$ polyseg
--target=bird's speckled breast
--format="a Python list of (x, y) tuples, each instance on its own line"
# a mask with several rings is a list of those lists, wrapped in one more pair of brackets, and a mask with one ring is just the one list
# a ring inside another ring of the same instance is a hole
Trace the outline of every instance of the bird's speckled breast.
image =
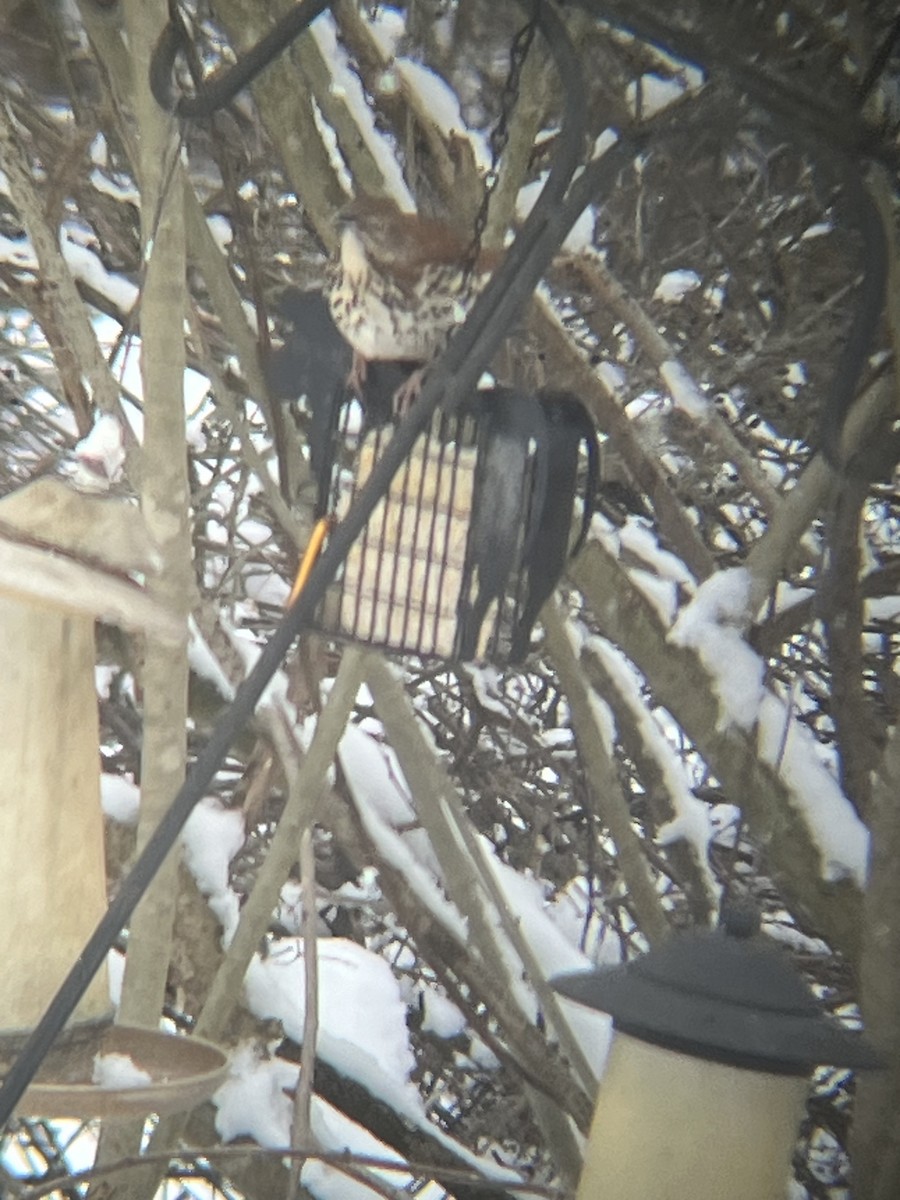
[(411, 360), (425, 362), (439, 352), (456, 325), (464, 320), (476, 289), (464, 279), (459, 268), (441, 265), (424, 269), (413, 286), (401, 288), (384, 275), (369, 268), (361, 280), (357, 273), (343, 270), (329, 297), (331, 311), (336, 324), (355, 351), (368, 360)]

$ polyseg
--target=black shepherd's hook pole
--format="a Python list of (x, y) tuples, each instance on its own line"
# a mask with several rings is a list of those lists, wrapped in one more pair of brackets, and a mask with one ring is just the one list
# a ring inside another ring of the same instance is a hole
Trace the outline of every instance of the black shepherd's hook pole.
[[(473, 388), (521, 307), (527, 301), (581, 209), (565, 199), (585, 148), (586, 110), (580, 62), (552, 0), (519, 0), (535, 17), (553, 58), (563, 91), (565, 116), (550, 172), (539, 198), (504, 259), (432, 371), (425, 378), (419, 400), (398, 429), (343, 522), (337, 526), (301, 594), (283, 618), (218, 724), (164, 817), (148, 841), (80, 955), (6, 1075), (0, 1090), (0, 1128), (8, 1121), (55, 1038), (60, 1033), (174, 843), (197, 801), (202, 797), (240, 728), (250, 717), (260, 697), (300, 630), (307, 625), (342, 562), (439, 403), (451, 412)], [(327, 5), (304, 2), (298, 6), (309, 20)]]

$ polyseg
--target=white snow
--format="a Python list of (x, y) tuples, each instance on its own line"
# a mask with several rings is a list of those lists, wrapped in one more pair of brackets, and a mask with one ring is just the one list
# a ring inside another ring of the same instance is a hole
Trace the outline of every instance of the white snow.
[(394, 57), (406, 30), (405, 22), (401, 13), (396, 9), (384, 4), (379, 4), (376, 8), (372, 9), (368, 17), (368, 27), (383, 56), (389, 59)]
[[(336, 1068), (375, 1092), (386, 1079), (400, 1090), (406, 1089), (415, 1066), (406, 1023), (406, 1009), (396, 979), (384, 959), (354, 942), (339, 938), (318, 941), (319, 1011), (318, 1052)], [(302, 941), (288, 938), (274, 944), (289, 953), (271, 953), (265, 960), (254, 958), (246, 977), (246, 998), (251, 1011), (263, 1019), (280, 1019), (287, 1035), (302, 1044), (304, 1031), (304, 984), (305, 970)], [(409, 1095), (418, 1095), (414, 1087)]]
[(386, 749), (376, 745), (377, 754), (373, 754), (371, 745), (362, 740), (370, 736), (350, 727), (339, 745), (339, 757), (360, 819), (379, 854), (403, 875), (408, 885), (414, 889), (422, 904), (450, 935), (464, 943), (467, 937), (465, 924), (455, 906), (448, 901), (439, 883), (439, 871), (434, 855), (421, 831), (414, 829), (406, 833), (396, 830), (391, 819), (398, 818), (404, 826), (414, 811), (410, 806), (409, 792), (398, 767), (394, 767)]
[(711, 408), (710, 403), (683, 365), (676, 360), (669, 360), (662, 363), (659, 369), (659, 374), (671, 396), (675, 407), (692, 418), (700, 420), (708, 416)]
[(189, 661), (191, 669), (197, 675), (213, 684), (224, 700), (233, 700), (235, 690), (223, 670), (218, 660), (212, 652), (197, 626), (192, 615), (189, 619)]
[(868, 851), (868, 832), (819, 756), (819, 747), (812, 732), (795, 718), (789, 706), (763, 686), (765, 663), (745, 642), (740, 631), (747, 623), (751, 579), (746, 569), (736, 568), (715, 573), (700, 586), (694, 599), (683, 610), (669, 636), (671, 643), (693, 648), (709, 674), (720, 705), (719, 729), (734, 725), (749, 731), (756, 725), (758, 751), (762, 760), (776, 767), (822, 856), (822, 878), (830, 882), (851, 876), (861, 888), (865, 886)]
[(200, 889), (205, 895), (212, 895), (223, 890), (228, 885), (230, 861), (242, 847), (245, 839), (244, 819), (241, 810), (224, 808), (217, 799), (206, 797), (199, 801), (186, 822), (182, 833), (185, 861)]
[(198, 802), (187, 821), (181, 835), (186, 865), (193, 875), (199, 889), (208, 899), (212, 909), (223, 928), (223, 944), (227, 946), (232, 938), (238, 922), (239, 904), (237, 896), (229, 886), (229, 863), (244, 845), (245, 833), (243, 813), (237, 809), (226, 809), (217, 800), (207, 797)]
[[(666, 625), (670, 625), (674, 619), (682, 589), (692, 593), (696, 582), (683, 561), (660, 545), (656, 533), (639, 517), (630, 515), (621, 527), (616, 528), (599, 513), (592, 518), (591, 534), (615, 559), (620, 559), (635, 587), (650, 601), (660, 618)], [(625, 554), (646, 564), (646, 568), (628, 562)]]
[(215, 1122), (217, 1131), (225, 1143), (244, 1136), (251, 1137), (261, 1146), (271, 1148), (289, 1147), (292, 1111), (292, 1104), (286, 1090), (295, 1088), (300, 1068), (279, 1058), (263, 1058), (255, 1046), (245, 1043), (237, 1047), (230, 1059), (229, 1077), (212, 1098), (217, 1110)]
[(224, 253), (233, 240), (233, 230), (231, 221), (222, 214), (212, 214), (207, 220), (207, 225), (211, 234), (219, 249)]
[[(327, 123), (317, 99), (312, 98), (312, 114), (315, 127), (327, 151), (332, 169), (340, 188), (349, 196), (353, 191), (353, 180), (340, 151), (337, 135), (332, 126)], [(347, 99), (347, 92), (343, 85), (332, 83), (330, 91), (335, 98)], [(316, 30), (314, 25), (312, 31)]]
[(243, 576), (246, 595), (258, 604), (267, 604), (276, 609), (283, 609), (290, 594), (290, 585), (274, 571), (261, 569), (254, 572), (248, 572)]
[[(220, 616), (219, 625), (220, 631), (226, 634), (232, 648), (242, 660), (247, 674), (251, 671), (260, 655), (260, 646), (254, 634), (248, 629), (231, 627), (224, 618)], [(284, 671), (280, 670), (275, 672), (262, 694), (260, 704), (273, 704), (290, 706), (287, 699), (288, 681)], [(234, 608), (237, 616), (238, 608), (235, 604)]]
[(604, 155), (610, 149), (618, 143), (620, 135), (614, 128), (606, 128), (595, 140), (592, 148), (591, 157), (591, 161), (598, 159)]
[(137, 1066), (129, 1055), (118, 1053), (95, 1054), (93, 1062), (92, 1082), (103, 1090), (120, 1090), (144, 1087), (152, 1083), (152, 1077), (149, 1072)]
[(89, 149), (89, 155), (91, 163), (98, 167), (106, 167), (108, 163), (108, 147), (106, 139), (103, 134), (98, 132), (95, 136)]
[(723, 729), (732, 724), (746, 730), (752, 728), (757, 719), (764, 694), (764, 662), (745, 641), (741, 633), (749, 618), (751, 579), (744, 567), (718, 571), (701, 584), (691, 602), (683, 609), (669, 635), (671, 644), (693, 648), (709, 674), (719, 703), (720, 713), (716, 728)]
[(789, 790), (792, 802), (800, 811), (807, 827), (822, 856), (822, 878), (829, 883), (851, 877), (861, 889), (866, 886), (869, 842), (868, 831), (835, 779), (818, 757), (818, 744), (812, 731), (795, 717), (787, 705), (772, 693), (766, 693), (759, 709), (758, 748), (761, 759), (777, 767), (779, 775)]
[(688, 269), (677, 269), (665, 273), (661, 278), (653, 294), (653, 299), (669, 304), (679, 303), (686, 296), (701, 286), (701, 278), (695, 271)]
[(400, 57), (395, 60), (395, 67), (407, 92), (416, 95), (421, 109), (438, 128), (446, 139), (465, 137), (470, 142), (477, 166), (484, 171), (490, 167), (491, 158), (486, 139), (480, 132), (469, 129), (462, 115), (457, 94), (438, 74), (424, 65), (409, 58)]
[(583, 876), (577, 876), (571, 880), (553, 897), (548, 910), (553, 920), (570, 944), (578, 948), (593, 965), (619, 963), (621, 950), (617, 936), (607, 936), (609, 929), (596, 893), (592, 893), (587, 879)]
[(662, 622), (667, 626), (671, 625), (678, 608), (678, 589), (676, 584), (670, 580), (660, 579), (657, 575), (639, 568), (629, 568), (628, 575), (638, 590), (650, 601)]
[[(545, 979), (561, 973), (587, 968), (592, 964), (578, 946), (562, 935), (572, 927), (560, 911), (548, 902), (544, 886), (528, 874), (520, 873), (498, 859), (491, 843), (485, 838), (479, 838), (484, 858), (502, 891), (509, 912), (513, 914), (520, 933), (524, 938)], [(600, 1078), (608, 1053), (612, 1022), (607, 1016), (593, 1012), (579, 1005), (565, 1007), (566, 1019), (595, 1075)], [(535, 1001), (522, 983), (513, 988), (519, 1005), (525, 1013), (533, 1018), (535, 1014)]]
[(590, 650), (600, 659), (613, 681), (620, 699), (627, 707), (631, 720), (639, 735), (645, 751), (659, 767), (664, 782), (666, 795), (675, 815), (657, 831), (657, 843), (663, 847), (682, 839), (691, 845), (703, 875), (704, 884), (714, 912), (718, 909), (719, 887), (708, 863), (708, 849), (715, 832), (710, 817), (710, 807), (693, 795), (690, 779), (682, 761), (649, 708), (644, 693), (644, 680), (635, 667), (615, 645), (596, 635), (589, 643)]
[(869, 598), (865, 600), (866, 615), (868, 620), (893, 621), (900, 617), (900, 595)]
[(357, 725), (349, 725), (340, 742), (338, 752), (344, 773), (358, 785), (364, 781), (366, 804), (379, 818), (394, 828), (408, 826), (416, 820), (416, 814), (411, 802), (409, 789), (393, 750)]
[(564, 238), (561, 249), (567, 253), (576, 254), (593, 247), (596, 219), (596, 210), (589, 205), (578, 217)]
[(38, 269), (38, 263), (30, 243), (26, 238), (10, 239), (4, 235), (0, 235), (0, 261), (15, 269), (35, 271)]
[[(323, 58), (328, 64), (333, 77), (332, 90), (342, 97), (351, 114), (366, 148), (373, 157), (384, 179), (389, 194), (404, 211), (415, 211), (415, 203), (403, 177), (395, 150), (390, 143), (376, 128), (371, 110), (357, 74), (351, 69), (345, 51), (339, 43), (333, 18), (328, 13), (310, 25), (310, 34), (315, 40)], [(340, 170), (346, 169), (341, 161)]]
[(794, 926), (780, 921), (767, 920), (762, 923), (762, 932), (775, 940), (780, 942), (801, 953), (822, 956), (831, 954), (828, 944), (821, 939), (808, 936)]
[[(569, 254), (577, 254), (585, 250), (593, 249), (593, 241), (596, 218), (595, 208), (588, 206), (578, 217), (564, 239), (561, 249)], [(516, 214), (520, 221), (525, 221), (536, 203), (545, 185), (548, 172), (542, 172), (539, 178), (525, 185), (519, 190), (516, 200)]]
[[(341, 763), (360, 817), (380, 854), (400, 871), (427, 910), (455, 937), (464, 941), (467, 933), (457, 908), (448, 901), (440, 886), (438, 865), (423, 829), (400, 833), (392, 825), (392, 817), (403, 816), (408, 801), (405, 784), (390, 775), (381, 751), (373, 757), (357, 736), (348, 741), (346, 735), (340, 746)], [(576, 946), (562, 937), (545, 894), (544, 885), (509, 868), (497, 859), (490, 841), (479, 839), (483, 861), (491, 870), (520, 931), (546, 977), (590, 963)], [(521, 964), (498, 926), (497, 944), (505, 962), (516, 1004), (532, 1019), (536, 1014), (536, 1000), (521, 978)], [(606, 1053), (606, 1040), (598, 1038), (592, 1021), (585, 1051), (599, 1070)], [(403, 802), (399, 812), (394, 811), (399, 799)]]
[(100, 193), (120, 202), (127, 203), (139, 206), (140, 202), (140, 193), (131, 180), (119, 182), (111, 178), (102, 170), (94, 168), (91, 173), (90, 178), (91, 186)]
[(639, 82), (631, 81), (626, 88), (626, 99), (632, 114), (647, 119), (655, 115), (679, 99), (686, 91), (686, 84), (678, 79), (666, 78), (654, 73), (647, 73), (640, 77)]
[(829, 234), (833, 229), (833, 225), (829, 220), (811, 225), (805, 230), (801, 236), (801, 240), (811, 240)]
[(327, 1152), (348, 1152), (398, 1164), (396, 1168), (366, 1167), (363, 1174), (372, 1178), (373, 1186), (369, 1187), (359, 1178), (352, 1178), (335, 1166), (313, 1159), (305, 1162), (301, 1175), (302, 1184), (320, 1200), (382, 1200), (386, 1194), (402, 1196), (413, 1190), (413, 1181), (402, 1158), (395, 1151), (330, 1104), (315, 1097), (311, 1106), (311, 1133), (317, 1145)]
[(710, 822), (714, 833), (712, 841), (717, 845), (731, 849), (736, 848), (742, 821), (742, 812), (736, 805), (725, 803), (712, 805), (710, 812)]
[[(232, 1054), (228, 1079), (213, 1096), (216, 1113), (216, 1130), (224, 1142), (251, 1136), (259, 1145), (273, 1149), (287, 1148), (290, 1144), (293, 1104), (290, 1093), (296, 1088), (299, 1072), (298, 1066), (278, 1058), (266, 1058), (250, 1043), (242, 1043)], [(403, 1161), (395, 1151), (315, 1094), (310, 1105), (311, 1133), (316, 1145), (325, 1153), (347, 1152), (397, 1163), (399, 1169), (371, 1171), (373, 1178), (401, 1188), (409, 1185), (411, 1181)], [(301, 1176), (302, 1185), (321, 1200), (375, 1200), (380, 1193), (333, 1167), (313, 1158), (305, 1161)]]
[(113, 949), (106, 957), (110, 1000), (115, 1009), (120, 1005), (125, 963), (125, 954)]
[(424, 1010), (422, 1030), (440, 1038), (452, 1038), (464, 1033), (466, 1026), (466, 1019), (458, 1007), (444, 995), (432, 987), (425, 987), (421, 992)]
[(113, 307), (121, 313), (129, 313), (138, 299), (139, 287), (123, 276), (109, 273), (98, 255), (77, 240), (77, 232), (68, 225), (62, 232), (60, 240), (61, 251), (74, 278), (80, 281), (108, 299)]
[[(342, 1075), (355, 1080), (408, 1121), (448, 1147), (487, 1178), (511, 1181), (517, 1177), (488, 1158), (475, 1156), (429, 1121), (420, 1093), (410, 1077), (416, 1063), (408, 1037), (405, 1007), (398, 984), (384, 959), (353, 942), (337, 938), (318, 941), (319, 997), (319, 1026), (316, 1052)], [(223, 1137), (235, 1138), (243, 1133), (267, 1138), (266, 1145), (287, 1145), (289, 1115), (279, 1096), (285, 1075), (277, 1068), (259, 1068), (251, 1055), (249, 1062), (245, 1054), (233, 1068), (235, 1083), (220, 1090), (213, 1099), (220, 1110), (216, 1125)], [(253, 958), (245, 983), (248, 1007), (259, 1017), (280, 1019), (287, 1035), (302, 1042), (304, 1009), (304, 970), (302, 942), (283, 938), (275, 952), (265, 959)], [(240, 1083), (246, 1078), (254, 1090), (248, 1098)], [(260, 1113), (250, 1111), (256, 1103)]]
[(137, 824), (140, 804), (140, 789), (129, 777), (103, 772), (101, 776), (100, 785), (101, 805), (105, 816), (122, 824), (133, 826)]
[(489, 665), (481, 667), (471, 664), (464, 664), (464, 669), (472, 681), (477, 698), (482, 707), (506, 719), (510, 717), (510, 711), (502, 696), (500, 672), (494, 667)]
[(616, 730), (615, 720), (610, 706), (595, 692), (591, 690), (589, 697), (590, 706), (605, 749), (608, 755), (614, 755)]
[(614, 395), (624, 394), (627, 378), (623, 370), (608, 360), (603, 360), (595, 368), (596, 373), (606, 389)]
[(74, 461), (71, 471), (72, 480), (79, 489), (97, 492), (107, 492), (111, 484), (117, 480), (125, 461), (124, 430), (118, 418), (110, 414), (99, 414), (90, 432), (75, 445), (73, 455)]
[(477, 1036), (470, 1037), (469, 1052), (465, 1057), (467, 1061), (484, 1070), (491, 1071), (496, 1070), (500, 1064), (499, 1060), (492, 1050)]
[[(796, 605), (810, 599), (815, 593), (815, 589), (807, 587), (798, 587), (785, 580), (777, 582), (774, 598), (774, 611), (780, 613), (785, 612)], [(755, 617), (760, 620), (765, 619), (768, 607), (768, 601), (762, 605), (760, 612)]]

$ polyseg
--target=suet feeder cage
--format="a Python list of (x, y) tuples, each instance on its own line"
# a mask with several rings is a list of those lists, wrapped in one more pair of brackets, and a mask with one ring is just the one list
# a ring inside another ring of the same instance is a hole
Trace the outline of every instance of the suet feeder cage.
[[(153, 568), (153, 554), (137, 508), (123, 502), (73, 493), (55, 480), (43, 480), (0, 501), (0, 638), (4, 670), (0, 686), (0, 905), (5, 915), (0, 990), (0, 1071), (2, 1075), (76, 960), (106, 909), (103, 815), (101, 809), (98, 705), (95, 685), (94, 620), (98, 617), (170, 638), (183, 636), (178, 623), (119, 573)], [(91, 981), (70, 1026), (46, 1058), (40, 1074), (20, 1102), (19, 1111), (44, 1116), (92, 1117), (169, 1111), (193, 1105), (217, 1087), (227, 1069), (224, 1055), (216, 1047), (151, 1031), (114, 1027), (105, 968)], [(115, 1054), (134, 1068), (128, 1087), (93, 1083), (97, 1057)]]
[[(533, 434), (514, 406), (544, 421), (540, 402), (496, 389), (484, 392), (449, 416), (439, 411), (393, 479), (387, 495), (381, 499), (318, 610), (314, 624), (323, 633), (399, 653), (450, 660), (489, 661), (501, 666), (521, 658), (535, 614), (526, 614), (537, 574), (544, 578), (555, 567), (535, 561), (533, 549), (547, 505), (547, 482), (541, 428), (535, 424)], [(369, 423), (357, 404), (342, 407), (324, 472), (327, 511), (333, 520), (341, 520), (370, 476), (393, 433), (393, 423)], [(565, 558), (564, 547), (552, 582), (559, 577)], [(575, 492), (567, 498), (571, 517)]]
[(615, 1032), (593, 1119), (576, 1200), (599, 1200), (607, 1195), (626, 1200), (780, 1200), (786, 1193), (790, 1162), (813, 1068), (820, 1063), (866, 1069), (880, 1065), (880, 1059), (862, 1037), (826, 1018), (816, 998), (779, 949), (763, 936), (737, 937), (718, 931), (682, 935), (622, 966), (560, 976), (550, 982), (563, 996), (612, 1015)]

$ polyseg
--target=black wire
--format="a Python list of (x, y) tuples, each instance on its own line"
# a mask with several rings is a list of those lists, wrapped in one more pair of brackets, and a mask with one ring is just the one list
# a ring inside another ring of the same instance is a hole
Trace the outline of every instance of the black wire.
[[(475, 302), (467, 318), (423, 384), (421, 396), (384, 451), (343, 522), (334, 530), (303, 591), (279, 624), (218, 724), (158, 827), (154, 831), (76, 961), (4, 1078), (0, 1091), (0, 1127), (5, 1126), (56, 1037), (60, 1033), (177, 838), (193, 808), (206, 791), (224, 757), (302, 627), (308, 623), (332, 579), (422, 430), (427, 426), (439, 402), (450, 412), (471, 392), (518, 311), (530, 295), (587, 199), (562, 203), (580, 162), (586, 135), (586, 103), (580, 63), (563, 24), (548, 0), (532, 0), (525, 5), (534, 13), (554, 60), (564, 93), (564, 119), (553, 162), (541, 195), (497, 271)], [(595, 175), (588, 169), (578, 181), (577, 195), (587, 197), (585, 179)]]

